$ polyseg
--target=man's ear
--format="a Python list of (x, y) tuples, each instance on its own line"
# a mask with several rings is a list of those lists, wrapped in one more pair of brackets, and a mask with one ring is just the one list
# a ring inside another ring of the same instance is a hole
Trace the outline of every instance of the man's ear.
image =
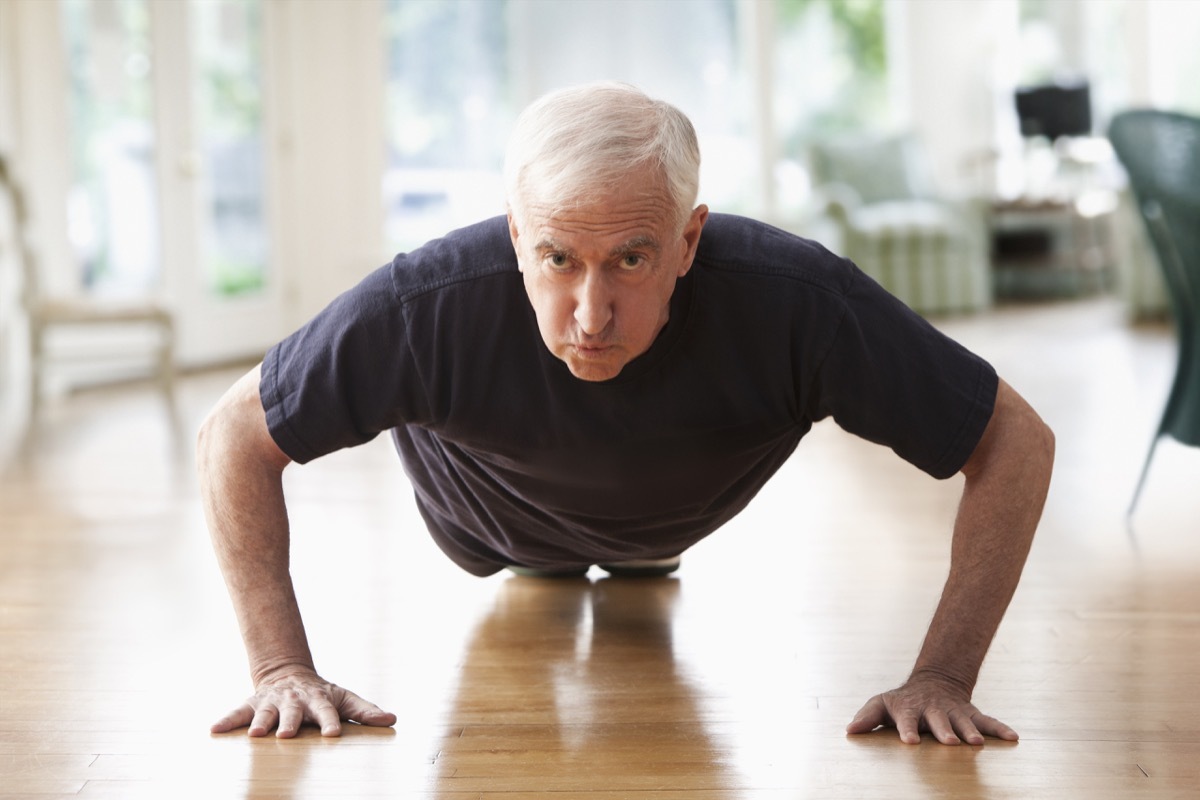
[(691, 268), (697, 249), (703, 227), (708, 218), (709, 210), (706, 205), (701, 204), (694, 209), (682, 232), (682, 237), (685, 248), (684, 257), (677, 277), (683, 277)]
[(507, 219), (510, 237), (511, 242), (518, 262), (518, 270), (523, 272), (523, 268), (521, 265), (521, 256), (519, 242), (519, 233), (514, 215), (510, 207), (507, 211)]

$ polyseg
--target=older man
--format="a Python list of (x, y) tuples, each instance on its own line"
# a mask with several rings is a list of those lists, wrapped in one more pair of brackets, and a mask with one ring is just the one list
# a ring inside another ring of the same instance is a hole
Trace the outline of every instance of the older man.
[(249, 725), (249, 735), (293, 736), (305, 720), (336, 736), (342, 720), (390, 726), (396, 717), (316, 675), (288, 571), (288, 529), (280, 475), (284, 468), (391, 431), (430, 533), (451, 560), (480, 577), (508, 568), (545, 576), (580, 574), (596, 563), (613, 572), (667, 573), (687, 548), (735, 516), (788, 457), (814, 421), (832, 416), (843, 429), (884, 445), (937, 479), (963, 472), (966, 484), (954, 531), (950, 577), (913, 671), (904, 686), (871, 699), (848, 726), (851, 733), (891, 725), (907, 743), (928, 729), (943, 743), (982, 743), (985, 734), (1015, 740), (1012, 728), (979, 712), (969, 701), (980, 666), (1019, 579), (1048, 488), (1054, 438), (1035, 413), (985, 362), (942, 335), (850, 265), (814, 243), (743, 218), (711, 214), (697, 198), (699, 153), (692, 126), (680, 112), (629, 87), (601, 83), (555, 93), (528, 108), (517, 124), (506, 163), (508, 215), (456, 231), (374, 272), (282, 343), (227, 393), (201, 429), (199, 463), (206, 513), (249, 655), (255, 695), (213, 727), (218, 732)]

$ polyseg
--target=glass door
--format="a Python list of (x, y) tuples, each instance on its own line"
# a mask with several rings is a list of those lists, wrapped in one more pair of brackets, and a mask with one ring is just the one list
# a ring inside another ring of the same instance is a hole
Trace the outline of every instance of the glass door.
[(161, 151), (159, 163), (169, 284), (177, 301), (180, 359), (186, 364), (256, 357), (283, 334), (282, 283), (272, 263), (273, 218), (271, 214), (267, 149), (269, 119), (264, 94), (267, 5), (258, 0), (188, 0), (187, 2), (153, 2), (155, 41), (165, 43), (157, 50), (158, 77), (155, 94)]
[(187, 0), (179, 3), (144, 0), (59, 0), (68, 62), (71, 175), (68, 202), (68, 232), (74, 255), (74, 283), (92, 297), (163, 294), (176, 314), (178, 358), (185, 366), (256, 356), (282, 334), (281, 292), (270, 262), (271, 227), (265, 149), (267, 119), (263, 99), (264, 4), (259, 0)]

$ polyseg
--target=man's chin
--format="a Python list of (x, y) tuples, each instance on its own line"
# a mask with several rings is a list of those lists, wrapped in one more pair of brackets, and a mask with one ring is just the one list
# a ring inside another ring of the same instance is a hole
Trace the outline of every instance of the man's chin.
[(574, 357), (569, 355), (563, 360), (574, 377), (584, 381), (595, 382), (605, 381), (616, 377), (626, 364), (623, 360), (611, 358), (605, 359), (593, 359)]
[(624, 351), (619, 348), (606, 348), (602, 353), (594, 350), (589, 353), (569, 346), (559, 356), (576, 378), (587, 381), (596, 382), (612, 379), (620, 373), (627, 362), (624, 356)]
[(587, 362), (581, 363), (574, 361), (566, 361), (567, 365), (573, 376), (581, 380), (592, 382), (600, 382), (615, 378), (623, 368), (624, 364), (600, 364)]

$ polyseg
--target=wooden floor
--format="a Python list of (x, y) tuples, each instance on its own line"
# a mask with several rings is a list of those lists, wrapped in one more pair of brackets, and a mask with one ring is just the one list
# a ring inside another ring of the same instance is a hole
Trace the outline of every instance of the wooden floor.
[(930, 481), (889, 454), (822, 424), (744, 515), (688, 554), (678, 578), (638, 583), (607, 579), (549, 582), (502, 576), (481, 580), (459, 573), (421, 531), (402, 472), (385, 440), (287, 472), (295, 541), (294, 572), (321, 672), (400, 715), (394, 731), (352, 727), (341, 740), (323, 740), (310, 730), (293, 742), (206, 733), (209, 724), (249, 693), (240, 641), (207, 541), (191, 466), (191, 431), (235, 373), (189, 377), (182, 388), (176, 439), (153, 392), (137, 386), (79, 394), (56, 401), (24, 455), (11, 458), (0, 478), (0, 796), (162, 798), (364, 797), (757, 800), (784, 798), (1054, 798), (1197, 797), (1200, 786), (1200, 452), (1166, 442), (1160, 447), (1131, 537), (1123, 515), (1173, 370), (1173, 346), (1167, 329), (1129, 329), (1109, 302), (1019, 308), (942, 325), (987, 358), (1042, 411), (1059, 436), (1056, 480), (1025, 579), (984, 668), (976, 703), (1022, 733), (1018, 745), (990, 741), (983, 748), (901, 745), (890, 731), (847, 739), (842, 730), (862, 701), (904, 679), (940, 589), (959, 483)]

